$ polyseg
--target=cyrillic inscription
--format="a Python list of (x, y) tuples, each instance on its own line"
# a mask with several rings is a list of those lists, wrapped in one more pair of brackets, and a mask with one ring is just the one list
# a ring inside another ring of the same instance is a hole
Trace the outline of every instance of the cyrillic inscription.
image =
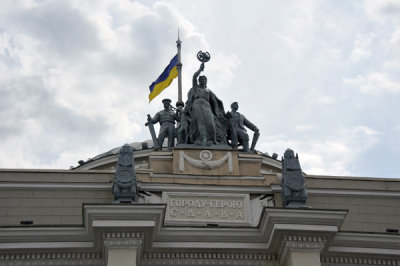
[(242, 224), (247, 225), (249, 222), (249, 194), (217, 194), (195, 193), (164, 192), (163, 199), (167, 204), (167, 212), (165, 218), (166, 224), (182, 224), (181, 222), (193, 224), (205, 224), (209, 223), (228, 224)]

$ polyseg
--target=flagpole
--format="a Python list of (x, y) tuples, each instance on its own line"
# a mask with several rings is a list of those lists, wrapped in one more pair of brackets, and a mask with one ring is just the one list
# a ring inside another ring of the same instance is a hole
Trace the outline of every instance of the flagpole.
[(176, 41), (177, 45), (178, 57), (177, 72), (178, 70), (178, 100), (176, 104), (177, 108), (182, 107), (184, 106), (184, 102), (182, 100), (182, 72), (181, 53), (181, 42), (179, 36), (179, 28), (178, 31), (178, 40)]

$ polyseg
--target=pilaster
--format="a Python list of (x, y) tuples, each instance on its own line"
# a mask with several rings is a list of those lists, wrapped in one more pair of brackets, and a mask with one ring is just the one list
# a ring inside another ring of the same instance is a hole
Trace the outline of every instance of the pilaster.
[(307, 235), (282, 235), (282, 242), (279, 254), (280, 265), (285, 266), (300, 266), (304, 265), (311, 266), (321, 266), (320, 257), (321, 251), (324, 249), (327, 238), (323, 236)]
[(114, 232), (110, 233), (106, 233), (103, 241), (104, 245), (105, 262), (107, 266), (133, 266), (140, 265), (141, 256), (142, 252), (143, 238), (143, 234), (139, 233), (129, 233)]

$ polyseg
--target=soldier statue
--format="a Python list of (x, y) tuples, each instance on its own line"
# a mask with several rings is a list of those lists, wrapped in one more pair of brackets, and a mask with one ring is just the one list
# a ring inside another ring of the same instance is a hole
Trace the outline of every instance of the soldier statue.
[[(242, 114), (237, 111), (239, 107), (238, 102), (233, 102), (231, 105), (231, 111), (225, 115), (229, 118), (228, 127), (228, 138), (230, 138), (232, 147), (235, 149), (237, 149), (240, 143), (243, 147), (243, 151), (248, 152), (251, 150), (254, 150), (255, 144), (258, 138), (259, 133), (259, 129), (252, 123)], [(246, 127), (250, 129), (255, 132), (254, 135), (252, 144), (251, 149), (249, 147), (249, 137), (245, 128)]]
[(155, 142), (155, 147), (162, 151), (162, 147), (165, 137), (168, 137), (168, 150), (171, 150), (174, 145), (175, 131), (175, 121), (178, 121), (178, 115), (172, 110), (171, 103), (171, 99), (163, 99), (162, 102), (164, 106), (164, 110), (158, 112), (152, 119), (148, 114), (148, 122), (144, 125), (148, 126), (151, 124), (160, 123), (160, 129), (158, 139), (158, 148)]
[(179, 125), (177, 128), (177, 136), (178, 144), (187, 144), (191, 141), (189, 140), (190, 136), (189, 127), (191, 120), (187, 112), (187, 109), (184, 109), (183, 111), (179, 113), (180, 118)]
[(294, 208), (305, 207), (305, 203), (307, 199), (307, 194), (305, 184), (305, 179), (302, 172), (297, 153), (295, 157), (293, 150), (287, 149), (284, 154), (284, 156), (282, 159), (282, 184), (281, 182), (282, 190), (282, 201), (283, 207), (288, 208)]

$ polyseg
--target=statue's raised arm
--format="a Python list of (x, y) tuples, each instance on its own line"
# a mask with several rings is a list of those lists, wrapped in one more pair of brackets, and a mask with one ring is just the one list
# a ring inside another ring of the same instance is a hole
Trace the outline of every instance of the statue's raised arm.
[(198, 87), (199, 85), (197, 81), (197, 79), (201, 72), (204, 71), (205, 63), (209, 61), (211, 57), (209, 53), (207, 52), (199, 51), (197, 54), (197, 59), (201, 62), (202, 62), (198, 71), (195, 72), (193, 76), (193, 88)]
[(198, 77), (203, 70), (204, 72), (204, 62), (202, 62), (198, 71), (195, 72), (193, 76), (193, 87), (199, 86), (197, 80)]

